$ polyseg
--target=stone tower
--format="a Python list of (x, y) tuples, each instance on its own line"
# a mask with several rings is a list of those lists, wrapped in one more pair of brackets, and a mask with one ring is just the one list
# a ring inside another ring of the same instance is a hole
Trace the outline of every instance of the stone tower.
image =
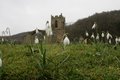
[(56, 14), (55, 18), (54, 16), (51, 16), (51, 25), (53, 33), (53, 36), (52, 41), (55, 42), (60, 43), (62, 41), (64, 33), (65, 33), (65, 17), (62, 16), (62, 14), (58, 16)]

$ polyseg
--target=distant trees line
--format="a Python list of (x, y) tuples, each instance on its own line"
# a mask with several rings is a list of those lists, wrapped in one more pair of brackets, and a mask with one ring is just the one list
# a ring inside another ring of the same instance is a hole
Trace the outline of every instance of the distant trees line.
[(80, 19), (76, 22), (73, 24), (69, 25), (65, 27), (67, 33), (69, 33), (68, 35), (71, 41), (79, 41), (79, 38), (82, 37), (84, 38), (85, 36), (85, 32), (88, 31), (91, 36), (92, 33), (91, 28), (93, 25), (95, 21), (97, 23), (98, 33), (100, 33), (100, 35), (102, 31), (106, 32), (109, 31), (111, 35), (112, 34), (113, 36), (117, 36), (120, 37), (120, 10), (116, 10), (116, 11), (107, 12), (97, 13), (93, 15), (88, 17), (89, 18)]

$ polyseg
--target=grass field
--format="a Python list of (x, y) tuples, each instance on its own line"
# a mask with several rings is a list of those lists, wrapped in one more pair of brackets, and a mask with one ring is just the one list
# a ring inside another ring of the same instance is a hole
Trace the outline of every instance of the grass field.
[(43, 47), (40, 46), (42, 45), (11, 45), (7, 44), (3, 45), (1, 43), (0, 48), (2, 55), (3, 65), (1, 69), (1, 79), (4, 80), (120, 80), (120, 46), (117, 46), (117, 49), (114, 49), (114, 45), (102, 44), (103, 43), (91, 44), (83, 44), (77, 43), (75, 44), (71, 44), (63, 49), (63, 46), (59, 44), (48, 44), (50, 45), (43, 44)]

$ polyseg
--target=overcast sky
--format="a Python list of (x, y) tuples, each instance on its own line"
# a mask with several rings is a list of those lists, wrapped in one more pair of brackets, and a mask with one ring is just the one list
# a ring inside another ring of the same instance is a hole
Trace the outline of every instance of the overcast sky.
[(99, 13), (103, 11), (119, 10), (120, 8), (120, 0), (0, 0), (0, 35), (2, 34), (2, 30), (3, 31), (8, 27), (11, 29), (11, 33), (14, 34), (20, 33), (22, 32), (31, 31), (37, 28), (41, 29), (45, 29), (45, 24), (47, 20), (50, 21), (51, 15), (58, 15), (62, 13), (66, 18), (66, 23), (74, 22), (78, 20), (89, 16), (92, 15), (97, 12), (98, 13)]

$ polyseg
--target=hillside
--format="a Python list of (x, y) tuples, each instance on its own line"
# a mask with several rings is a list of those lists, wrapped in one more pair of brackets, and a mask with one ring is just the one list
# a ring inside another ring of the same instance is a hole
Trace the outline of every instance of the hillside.
[(120, 32), (119, 34), (120, 30), (120, 10), (115, 10), (117, 11), (113, 11), (107, 12), (97, 13), (93, 15), (83, 19), (80, 19), (73, 24), (66, 27), (66, 32), (69, 33), (69, 36), (71, 40), (79, 40), (80, 35), (81, 36), (84, 37), (85, 35), (85, 31), (89, 31), (91, 34), (91, 28), (93, 25), (95, 21), (97, 23), (98, 31), (100, 34), (102, 30), (103, 31), (105, 32), (108, 31), (114, 36), (120, 36)]

